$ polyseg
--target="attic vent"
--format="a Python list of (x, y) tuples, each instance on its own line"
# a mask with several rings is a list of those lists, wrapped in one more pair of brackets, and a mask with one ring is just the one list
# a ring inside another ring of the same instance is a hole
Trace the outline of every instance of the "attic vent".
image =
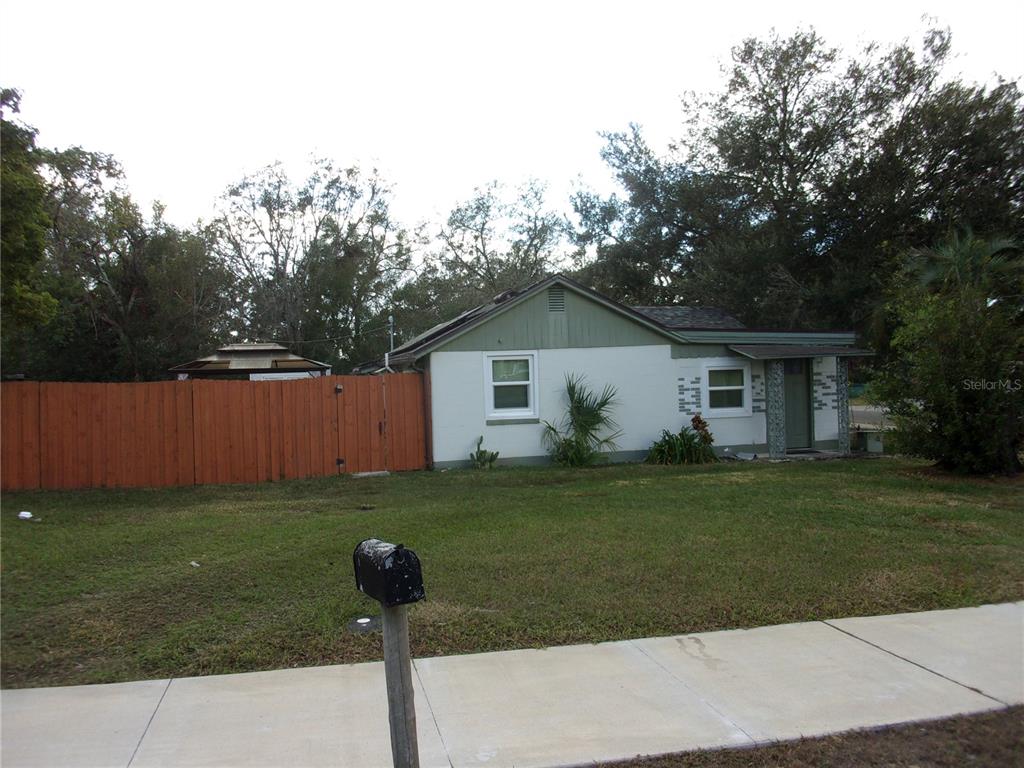
[(549, 312), (565, 312), (565, 291), (563, 287), (559, 286), (554, 286), (548, 289), (548, 308)]

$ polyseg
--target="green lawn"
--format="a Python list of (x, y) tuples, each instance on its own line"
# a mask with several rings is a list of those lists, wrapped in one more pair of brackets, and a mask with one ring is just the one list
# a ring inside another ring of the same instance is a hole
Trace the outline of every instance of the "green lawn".
[[(370, 535), (404, 543), (422, 556), (428, 599), (410, 610), (413, 651), (418, 656), (647, 636), (843, 616), (962, 606), (1024, 598), (1024, 483), (1012, 480), (971, 480), (944, 476), (919, 463), (881, 459), (775, 464), (734, 463), (702, 467), (615, 466), (583, 471), (533, 468), (426, 473), (359, 479), (346, 477), (253, 486), (214, 486), (168, 490), (11, 493), (2, 499), (2, 683), (9, 686), (85, 683), (368, 660), (379, 657), (380, 635), (353, 635), (344, 628), (351, 618), (373, 612), (375, 605), (355, 590), (350, 555), (356, 542)], [(19, 510), (31, 510), (42, 522), (18, 521)]]

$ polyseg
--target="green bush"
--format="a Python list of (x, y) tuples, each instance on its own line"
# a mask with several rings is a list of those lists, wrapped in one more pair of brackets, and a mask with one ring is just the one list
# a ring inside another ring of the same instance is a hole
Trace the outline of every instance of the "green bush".
[(942, 468), (969, 473), (1013, 473), (1021, 470), (1020, 451), (1024, 441), (1024, 338), (1020, 297), (1021, 259), (1007, 256), (1014, 248), (1004, 243), (995, 244), (970, 237), (956, 238), (939, 250), (918, 255), (890, 307), (899, 325), (891, 340), (894, 357), (871, 384), (873, 400), (888, 408), (896, 429), (892, 441), (899, 452), (935, 460)]
[(698, 413), (691, 421), (692, 428), (684, 425), (678, 433), (672, 433), (667, 430), (663, 430), (659, 439), (649, 449), (645, 462), (653, 464), (699, 464), (716, 462), (718, 460), (712, 448), (713, 438), (704, 419)]
[(622, 434), (611, 415), (618, 394), (613, 386), (607, 385), (599, 395), (595, 395), (585, 384), (582, 376), (567, 373), (565, 380), (568, 409), (560, 427), (545, 421), (543, 438), (552, 459), (557, 464), (574, 467), (591, 466), (602, 458), (602, 452), (616, 449), (615, 440)]

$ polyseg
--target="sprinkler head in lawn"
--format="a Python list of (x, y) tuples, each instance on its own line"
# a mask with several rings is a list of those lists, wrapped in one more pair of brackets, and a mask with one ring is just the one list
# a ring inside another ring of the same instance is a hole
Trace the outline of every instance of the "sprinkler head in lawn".
[(354, 634), (367, 634), (381, 630), (381, 620), (379, 616), (373, 616), (369, 617), (359, 617), (352, 620), (347, 624), (347, 629)]

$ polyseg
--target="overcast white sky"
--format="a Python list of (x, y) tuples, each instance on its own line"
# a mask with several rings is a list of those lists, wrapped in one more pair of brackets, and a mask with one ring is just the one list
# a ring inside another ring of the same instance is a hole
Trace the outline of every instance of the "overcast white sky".
[(182, 225), (210, 216), (220, 191), (244, 174), (279, 159), (299, 173), (312, 152), (343, 163), (378, 167), (396, 188), (395, 211), (406, 225), (442, 217), (458, 201), (492, 178), (515, 184), (533, 176), (549, 183), (552, 203), (562, 208), (575, 180), (606, 190), (611, 182), (599, 156), (599, 131), (624, 129), (630, 121), (641, 123), (656, 147), (678, 135), (680, 93), (716, 87), (729, 49), (744, 37), (812, 25), (831, 42), (850, 49), (865, 41), (920, 40), (923, 13), (952, 28), (956, 70), (975, 80), (990, 81), (994, 72), (1016, 79), (1024, 73), (1024, 2), (969, 2), (742, 3), (624, 2), (291, 2), (66, 2), (5, 0), (0, 7), (0, 85), (23, 89), (22, 119), (40, 129), (40, 144), (63, 147), (73, 144), (114, 154), (124, 166), (131, 191), (142, 204), (163, 200), (169, 220)]

